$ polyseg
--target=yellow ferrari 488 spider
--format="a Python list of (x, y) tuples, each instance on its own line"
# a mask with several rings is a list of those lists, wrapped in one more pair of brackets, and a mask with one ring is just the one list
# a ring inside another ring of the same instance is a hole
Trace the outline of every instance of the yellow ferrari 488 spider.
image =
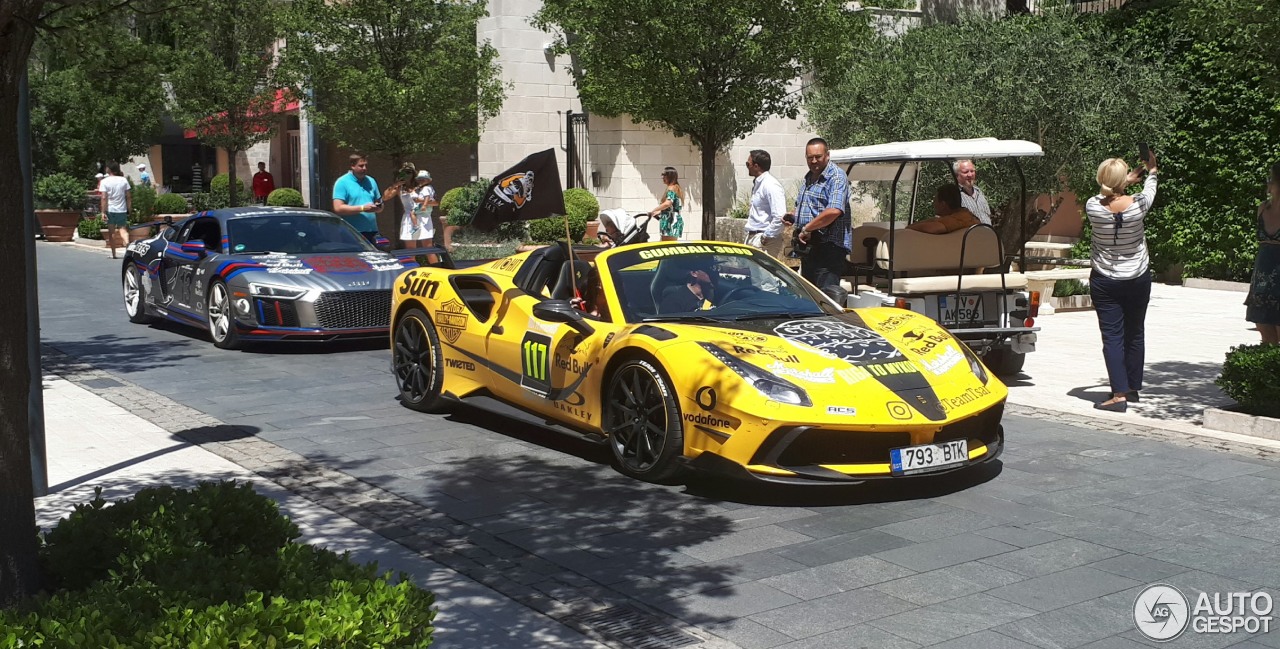
[(404, 406), (430, 412), (473, 396), (487, 396), (608, 444), (622, 473), (644, 480), (668, 482), (689, 467), (778, 482), (848, 482), (944, 472), (994, 460), (1004, 446), (1001, 418), (1007, 390), (966, 346), (925, 316), (898, 308), (844, 309), (764, 252), (746, 246), (720, 242), (662, 242), (620, 247), (601, 253), (593, 263), (571, 259), (566, 245), (551, 246), (463, 269), (419, 268), (400, 274), (392, 294), (393, 369)]

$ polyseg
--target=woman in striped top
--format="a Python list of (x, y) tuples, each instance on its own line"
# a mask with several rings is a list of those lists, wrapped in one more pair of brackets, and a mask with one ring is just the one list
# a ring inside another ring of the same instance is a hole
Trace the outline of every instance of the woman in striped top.
[(1086, 202), (1085, 210), (1092, 227), (1092, 270), (1090, 278), (1090, 291), (1101, 330), (1104, 358), (1112, 393), (1112, 397), (1094, 406), (1098, 409), (1121, 412), (1126, 411), (1128, 401), (1137, 401), (1142, 386), (1145, 349), (1144, 323), (1151, 292), (1151, 280), (1144, 222), (1155, 198), (1157, 173), (1155, 157), (1153, 153), (1145, 163), (1147, 174), (1142, 193), (1130, 196), (1125, 189), (1141, 179), (1141, 170), (1130, 171), (1125, 160), (1115, 158), (1106, 160), (1098, 167), (1097, 178), (1101, 192)]

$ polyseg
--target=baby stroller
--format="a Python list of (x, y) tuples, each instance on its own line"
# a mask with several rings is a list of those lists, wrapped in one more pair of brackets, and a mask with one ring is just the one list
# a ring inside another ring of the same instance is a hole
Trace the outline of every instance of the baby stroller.
[(652, 217), (647, 213), (638, 214), (634, 216), (621, 209), (602, 210), (597, 218), (601, 223), (601, 229), (606, 232), (610, 224), (615, 226), (622, 235), (618, 241), (611, 241), (610, 247), (649, 242), (649, 236), (647, 232), (647, 227)]

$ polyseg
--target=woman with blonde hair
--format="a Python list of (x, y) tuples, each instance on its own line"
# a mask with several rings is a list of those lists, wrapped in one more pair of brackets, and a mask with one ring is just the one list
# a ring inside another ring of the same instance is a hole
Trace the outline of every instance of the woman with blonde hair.
[(1262, 342), (1268, 344), (1280, 344), (1280, 163), (1275, 163), (1270, 168), (1267, 183), (1268, 199), (1258, 207), (1257, 233), (1259, 244), (1249, 293), (1246, 299), (1246, 320), (1255, 324), (1261, 336)]
[(1101, 330), (1104, 358), (1112, 394), (1110, 398), (1094, 406), (1098, 409), (1119, 412), (1126, 411), (1128, 401), (1136, 401), (1142, 388), (1145, 350), (1144, 325), (1152, 284), (1145, 235), (1145, 219), (1155, 198), (1157, 183), (1156, 157), (1151, 153), (1144, 163), (1147, 173), (1142, 192), (1136, 195), (1127, 194), (1126, 189), (1140, 180), (1142, 172), (1137, 169), (1131, 171), (1124, 159), (1114, 158), (1101, 162), (1096, 176), (1101, 192), (1086, 202), (1085, 210), (1092, 227), (1092, 270), (1090, 278), (1090, 291)]
[(661, 203), (655, 208), (649, 212), (650, 217), (659, 217), (659, 227), (662, 241), (678, 240), (681, 236), (683, 231), (683, 221), (681, 212), (683, 205), (683, 192), (678, 180), (678, 174), (675, 168), (669, 166), (664, 169), (661, 176), (665, 187)]

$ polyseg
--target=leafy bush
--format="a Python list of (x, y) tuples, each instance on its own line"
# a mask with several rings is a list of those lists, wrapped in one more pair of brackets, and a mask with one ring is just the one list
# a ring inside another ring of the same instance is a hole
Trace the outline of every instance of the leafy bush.
[(1065, 297), (1077, 295), (1087, 295), (1091, 292), (1088, 284), (1077, 279), (1056, 280), (1052, 293), (1053, 297)]
[(581, 188), (570, 188), (563, 192), (566, 213), (572, 217), (580, 217), (584, 222), (597, 219), (599, 212), (599, 202), (588, 190)]
[[(219, 209), (230, 207), (230, 195), (229, 191), (230, 183), (228, 174), (217, 174), (210, 180), (210, 209)], [(244, 205), (248, 200), (248, 194), (246, 194), (244, 182), (237, 177), (237, 205)]]
[(279, 188), (272, 191), (267, 198), (266, 204), (270, 206), (301, 207), (306, 207), (300, 192), (291, 188)]
[(143, 489), (133, 499), (108, 506), (100, 497), (78, 508), (47, 535), (40, 554), (46, 573), (60, 590), (0, 612), (0, 628), (6, 628), (8, 646), (259, 646), (426, 647), (431, 644), (433, 596), (402, 577), (397, 584), (389, 574), (379, 576), (375, 564), (359, 565), (331, 552), (291, 542), (299, 533), (269, 499), (255, 494), (248, 485), (203, 483), (191, 491), (166, 487)]
[(59, 210), (80, 212), (86, 207), (86, 193), (87, 189), (84, 182), (67, 173), (55, 173), (40, 178), (36, 183), (34, 189), (34, 198), (46, 208)]
[(483, 200), (484, 195), (491, 180), (485, 178), (481, 178), (461, 187), (452, 189), (442, 198), (449, 198), (450, 192), (458, 191), (444, 209), (446, 205), (442, 199), (441, 206), (446, 215), (447, 225), (469, 225)]
[(154, 205), (155, 214), (186, 214), (191, 211), (185, 198), (179, 194), (171, 193), (158, 195)]
[(83, 239), (102, 240), (101, 229), (105, 226), (100, 219), (94, 218), (92, 219), (83, 219), (77, 224), (78, 236)]
[(200, 192), (191, 194), (191, 210), (194, 212), (201, 212), (213, 209), (210, 193)]
[(132, 186), (132, 210), (128, 218), (129, 225), (134, 225), (150, 221), (155, 213), (155, 205), (157, 198), (157, 194), (154, 188), (140, 184)]
[[(447, 191), (440, 197), (438, 208), (440, 215), (446, 217), (451, 213), (452, 209), (463, 189), (462, 187), (456, 187)], [(465, 223), (455, 223), (450, 220), (449, 225), (465, 225)]]
[(1280, 417), (1280, 345), (1258, 344), (1235, 346), (1227, 353), (1222, 372), (1216, 383), (1225, 393), (1241, 405), (1245, 411), (1256, 415)]
[[(569, 232), (573, 241), (581, 242), (586, 233), (587, 221), (596, 220), (599, 213), (599, 202), (588, 190), (580, 188), (572, 188), (564, 191), (564, 201), (569, 220)], [(528, 221), (528, 240), (533, 243), (548, 243), (563, 239), (565, 235), (565, 225), (563, 215)]]

